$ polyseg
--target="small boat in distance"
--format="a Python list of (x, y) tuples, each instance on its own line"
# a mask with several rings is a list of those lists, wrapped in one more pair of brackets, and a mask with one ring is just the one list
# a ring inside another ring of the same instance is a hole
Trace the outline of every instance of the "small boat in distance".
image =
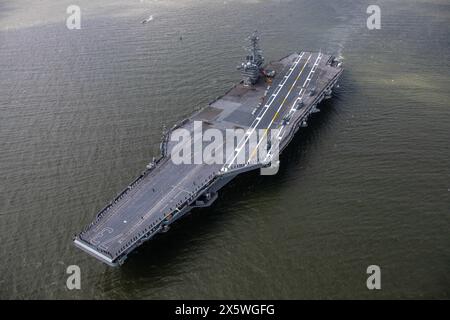
[(146, 19), (142, 20), (142, 22), (140, 23), (144, 24), (149, 22), (153, 20), (153, 15), (151, 15)]

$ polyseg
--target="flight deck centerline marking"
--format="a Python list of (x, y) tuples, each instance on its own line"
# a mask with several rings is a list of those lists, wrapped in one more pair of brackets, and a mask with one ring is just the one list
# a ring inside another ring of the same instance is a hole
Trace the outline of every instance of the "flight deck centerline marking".
[[(158, 210), (156, 209), (160, 209), (160, 203), (168, 197), (172, 195), (174, 191), (175, 188), (171, 190), (161, 199), (161, 200), (157, 202), (155, 206), (154, 206), (148, 210), (142, 215), (143, 219), (137, 223), (132, 226), (125, 232), (124, 236), (121, 240), (122, 242), (127, 238), (129, 234), (133, 232), (142, 225), (143, 222), (147, 220), (150, 216), (154, 214), (161, 213), (161, 209), (158, 213)], [(174, 187), (178, 187), (183, 181), (192, 175), (192, 171), (191, 174), (187, 176)]]
[[(306, 52), (301, 52), (301, 53), (298, 57), (294, 63), (296, 66), (300, 62), (305, 53)], [(266, 107), (270, 106), (270, 105), (273, 101), (274, 100), (270, 101), (270, 99), (273, 99), (273, 94), (269, 100), (270, 102), (269, 101), (266, 105)], [(284, 76), (284, 80), (285, 79), (289, 78), (293, 71), (288, 74)], [(250, 126), (251, 128), (255, 123), (255, 119)], [(268, 90), (272, 87), (270, 86), (268, 86), (267, 89)], [(283, 81), (284, 84), (287, 81)], [(263, 114), (261, 111), (260, 114), (262, 113)], [(257, 123), (256, 124), (257, 126)]]
[(269, 125), (265, 130), (262, 139), (260, 139), (252, 154), (247, 162), (247, 164), (249, 164), (254, 153), (259, 146), (262, 141), (267, 134), (268, 130), (277, 116), (282, 107), (293, 89), (298, 80), (303, 72), (303, 71), (310, 59), (312, 55), (311, 53), (306, 62), (303, 66), (300, 72), (291, 86), (287, 94), (284, 98), (282, 102), (271, 121)]
[[(147, 193), (148, 189), (144, 188), (143, 188), (141, 189), (140, 189), (134, 193), (129, 194), (130, 196), (124, 201), (122, 201), (116, 205), (115, 205), (111, 208), (111, 212), (108, 218), (112, 218), (118, 214), (123, 207), (134, 199), (141, 197), (146, 193)], [(106, 218), (103, 222), (98, 224), (97, 226), (93, 229), (98, 231), (99, 229), (103, 227), (109, 222)], [(198, 138), (190, 143), (193, 144), (202, 139), (201, 135), (200, 137), (196, 137)], [(153, 184), (153, 182), (149, 181), (148, 184)], [(181, 150), (182, 146), (180, 146)]]
[[(192, 170), (191, 170), (190, 174), (186, 176), (171, 190), (151, 208), (143, 215), (143, 220), (140, 221), (132, 226), (125, 234), (124, 238), (128, 237), (129, 234), (131, 234), (142, 225), (143, 221), (145, 221), (152, 215), (158, 212), (158, 210), (155, 210), (155, 208), (160, 209), (161, 205), (159, 204), (168, 197), (171, 196), (176, 187), (177, 189), (181, 183), (185, 180), (192, 175), (193, 171), (197, 171), (195, 170), (202, 166), (196, 167), (196, 169)], [(159, 209), (159, 213), (161, 213), (161, 211)]]
[[(127, 192), (128, 198), (124, 201), (120, 201), (119, 205), (113, 203), (110, 209), (109, 216), (109, 218), (112, 218), (118, 214), (119, 214), (121, 208), (137, 197), (139, 197), (143, 194), (147, 192), (145, 188), (142, 188)], [(103, 227), (107, 224), (108, 220), (104, 219), (103, 223), (98, 223), (93, 229), (98, 231), (98, 230)], [(142, 186), (145, 184), (150, 185), (154, 183), (151, 181), (142, 181)], [(150, 178), (149, 174), (146, 178)]]
[[(261, 117), (262, 118), (269, 107), (274, 102), (277, 95), (274, 94), (272, 94), (271, 98), (270, 98), (268, 103), (264, 107), (266, 110), (262, 110), (265, 112), (262, 112)], [(248, 129), (253, 132), (250, 133), (252, 134), (257, 125), (259, 124), (260, 120), (256, 121), (254, 120), (250, 126), (252, 130)], [(301, 60), (305, 52), (302, 52), (299, 56), (297, 60), (295, 61), (295, 65), (294, 70), (295, 68)], [(284, 77), (291, 77), (289, 76), (293, 73), (293, 69), (289, 74)], [(221, 171), (224, 169), (227, 164), (226, 164), (222, 167)], [(238, 146), (242, 143), (243, 139), (241, 139), (241, 140), (238, 145)], [(245, 145), (245, 144), (248, 140), (249, 139), (245, 140), (243, 144)], [(236, 157), (234, 157), (231, 163), (233, 163)], [(239, 150), (239, 153), (242, 148), (242, 146)], [(277, 94), (280, 92), (278, 90), (278, 92)]]
[[(292, 69), (287, 76), (287, 80), (291, 76), (296, 67), (303, 57), (305, 53), (306, 52), (302, 52), (299, 56), (297, 60), (296, 60)], [(237, 157), (242, 147), (240, 147), (239, 150), (238, 154), (235, 155), (229, 164), (227, 163), (222, 167), (221, 171), (222, 171), (227, 167), (229, 168), (231, 164), (232, 164)], [(272, 101), (264, 106), (266, 107), (261, 117), (263, 117), (269, 108), (271, 104), (276, 100), (273, 97)], [(261, 120), (260, 120), (253, 126), (254, 122), (252, 123), (252, 127), (250, 135), (253, 134), (254, 131)], [(248, 139), (249, 138), (245, 139), (245, 140), (243, 144), (245, 145), (247, 143)]]
[(256, 151), (266, 135), (270, 127), (274, 121), (278, 116), (279, 112), (285, 103), (287, 99), (287, 98), (291, 93), (292, 91), (299, 79), (304, 70), (312, 55), (312, 53), (308, 58), (307, 62), (305, 64), (296, 78), (294, 82), (291, 86), (288, 93), (287, 94), (283, 100), (279, 107), (268, 126), (269, 127), (265, 129), (263, 136), (259, 141), (256, 146), (253, 150), (251, 154), (247, 163), (249, 163), (253, 157)]
[[(156, 213), (158, 213), (157, 211), (161, 206), (161, 202), (163, 201), (173, 193), (175, 188), (171, 190), (161, 199), (149, 210), (147, 212), (139, 222), (134, 224), (125, 234), (125, 237), (132, 233), (137, 229), (152, 215)], [(191, 170), (190, 170), (189, 174), (182, 179), (175, 187), (179, 189), (179, 185), (183, 183), (187, 178), (189, 178), (201, 168), (204, 166), (198, 166)], [(161, 210), (159, 210), (159, 213), (162, 213)], [(166, 217), (163, 214), (162, 218)]]
[[(320, 52), (310, 72), (310, 74), (314, 72), (315, 72), (315, 68), (317, 67), (321, 60), (323, 56)], [(299, 93), (299, 97), (294, 101), (301, 100), (302, 100), (303, 97), (306, 89), (305, 85), (308, 80), (306, 80), (302, 87), (302, 88)], [(282, 128), (279, 133), (277, 137), (277, 138), (281, 139), (284, 135), (283, 129), (285, 129), (285, 126), (282, 126)], [(264, 161), (266, 161), (271, 153), (272, 149), (273, 148), (271, 148), (265, 158)], [(309, 79), (309, 74), (308, 77)]]
[[(311, 70), (309, 76), (308, 74), (308, 78), (310, 78), (310, 75), (315, 72), (316, 68), (319, 64), (323, 56), (323, 54), (319, 53), (318, 57)], [(305, 85), (308, 80), (306, 80), (299, 93), (299, 97), (295, 100), (294, 105), (298, 100), (302, 100), (306, 89)], [(282, 130), (285, 129), (285, 126), (282, 126), (277, 138), (280, 139), (283, 137), (285, 132)], [(265, 162), (268, 158), (272, 148), (271, 148), (268, 153), (264, 160)], [(292, 111), (294, 110), (294, 106), (291, 110)], [(305, 111), (304, 114), (306, 111), (305, 109)]]
[[(120, 213), (120, 209), (133, 200), (141, 196), (146, 193), (148, 189), (144, 188), (141, 189), (129, 195), (125, 201), (121, 201), (120, 203), (116, 205), (111, 208), (111, 212), (109, 216), (110, 219)], [(99, 228), (103, 227), (107, 224), (108, 220), (106, 219), (102, 222), (104, 223), (99, 223), (94, 229), (94, 230), (98, 230)], [(154, 183), (151, 181), (147, 181), (149, 182), (144, 182), (150, 185)]]
[[(247, 163), (251, 163), (250, 162), (258, 148), (260, 144), (264, 138), (266, 136), (269, 129), (272, 124), (277, 117), (287, 98), (290, 94), (295, 85), (298, 80), (300, 76), (303, 71), (304, 67), (303, 67), (301, 72), (300, 73), (297, 77), (295, 81), (292, 85), (288, 93), (284, 99), (282, 103), (273, 117), (268, 127), (269, 128), (266, 128), (264, 132), (263, 137), (258, 143), (251, 154)], [(311, 56), (310, 54), (310, 57), (307, 59), (309, 60)], [(267, 155), (266, 158), (264, 159), (267, 159)], [(271, 149), (269, 152), (270, 153)]]

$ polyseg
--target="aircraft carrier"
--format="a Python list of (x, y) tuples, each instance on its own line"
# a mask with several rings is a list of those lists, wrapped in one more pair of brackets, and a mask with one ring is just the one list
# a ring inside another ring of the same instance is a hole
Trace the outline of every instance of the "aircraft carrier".
[[(318, 112), (317, 106), (324, 99), (329, 98), (343, 70), (340, 61), (333, 56), (319, 52), (307, 52), (293, 53), (279, 60), (265, 65), (260, 47), (258, 34), (254, 32), (249, 38), (248, 53), (245, 60), (239, 67), (243, 79), (222, 96), (174, 126), (166, 132), (160, 146), (161, 154), (159, 158), (153, 160), (142, 173), (97, 214), (92, 222), (73, 238), (75, 245), (94, 257), (111, 266), (121, 265), (131, 251), (160, 232), (166, 232), (170, 224), (189, 213), (193, 208), (210, 206), (217, 198), (220, 189), (239, 174), (250, 170), (275, 168), (279, 163), (276, 155), (286, 147), (300, 127), (307, 126), (307, 120), (312, 113)], [(209, 129), (216, 129), (224, 134), (228, 130), (241, 130), (243, 134), (236, 142), (236, 146), (220, 155), (223, 159), (222, 163), (202, 158), (202, 161), (195, 161), (196, 156), (203, 156), (206, 147), (195, 138), (196, 130), (204, 133)], [(269, 131), (277, 132), (263, 143), (257, 143), (256, 146), (263, 146), (265, 156), (260, 156), (249, 142), (254, 133), (262, 131), (265, 136)], [(181, 150), (194, 150), (190, 156), (192, 163), (180, 163), (174, 160), (174, 154), (179, 154)], [(192, 133), (194, 139), (179, 140), (179, 132)], [(199, 122), (202, 126), (198, 129)]]

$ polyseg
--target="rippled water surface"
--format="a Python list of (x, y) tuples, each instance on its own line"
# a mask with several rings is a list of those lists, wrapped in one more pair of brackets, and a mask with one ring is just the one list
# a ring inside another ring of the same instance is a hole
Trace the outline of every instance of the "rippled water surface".
[[(0, 1), (0, 298), (450, 298), (450, 59), (450, 4), (444, 0), (380, 1), (382, 30), (366, 29), (366, 9), (371, 1), (291, 0), (235, 0), (97, 1), (77, 0), (82, 10), (82, 30), (68, 30), (65, 25), (66, 9), (73, 1)], [(282, 157), (279, 175), (264, 177), (254, 173), (239, 177), (221, 191), (219, 200), (210, 208), (199, 210), (173, 226), (171, 231), (137, 249), (121, 268), (109, 268), (72, 246), (72, 237), (91, 221), (97, 211), (134, 178), (158, 152), (162, 131), (225, 92), (240, 78), (235, 68), (244, 54), (245, 37), (256, 28), (260, 31), (266, 60), (276, 60), (294, 51), (321, 50), (343, 56), (346, 70), (332, 99), (321, 105), (322, 111), (293, 141)], [(375, 263), (382, 269), (382, 290), (375, 292), (366, 289), (366, 268)], [(74, 264), (82, 267), (82, 290), (66, 290), (66, 266)], [(154, 19), (146, 25), (140, 22), (151, 14)]]

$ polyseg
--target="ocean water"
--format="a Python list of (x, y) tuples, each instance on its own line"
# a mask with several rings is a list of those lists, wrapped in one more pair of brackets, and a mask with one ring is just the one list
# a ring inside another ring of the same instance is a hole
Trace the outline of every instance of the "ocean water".
[[(81, 30), (66, 29), (67, 8), (73, 1), (17, 1), (0, 3), (0, 298), (42, 299), (115, 298), (158, 299), (247, 298), (251, 299), (450, 298), (450, 4), (445, 0), (381, 0), (381, 30), (369, 30), (366, 26), (368, 0), (272, 0), (190, 0), (130, 1), (120, 0), (76, 1), (81, 9)], [(282, 156), (280, 173), (270, 177), (251, 173), (237, 178), (220, 192), (219, 200), (210, 208), (199, 210), (174, 225), (169, 232), (138, 248), (120, 269), (105, 266), (73, 246), (72, 239), (114, 195), (136, 177), (158, 152), (162, 131), (228, 90), (240, 77), (235, 68), (244, 54), (245, 37), (258, 28), (266, 60), (276, 60), (296, 50), (322, 50), (342, 57), (346, 69), (333, 97), (321, 105), (322, 111), (296, 137)], [(81, 269), (81, 290), (66, 289), (66, 267), (77, 264)], [(366, 288), (367, 266), (380, 265), (382, 289), (371, 291)], [(140, 22), (152, 15), (154, 19), (145, 25)]]

